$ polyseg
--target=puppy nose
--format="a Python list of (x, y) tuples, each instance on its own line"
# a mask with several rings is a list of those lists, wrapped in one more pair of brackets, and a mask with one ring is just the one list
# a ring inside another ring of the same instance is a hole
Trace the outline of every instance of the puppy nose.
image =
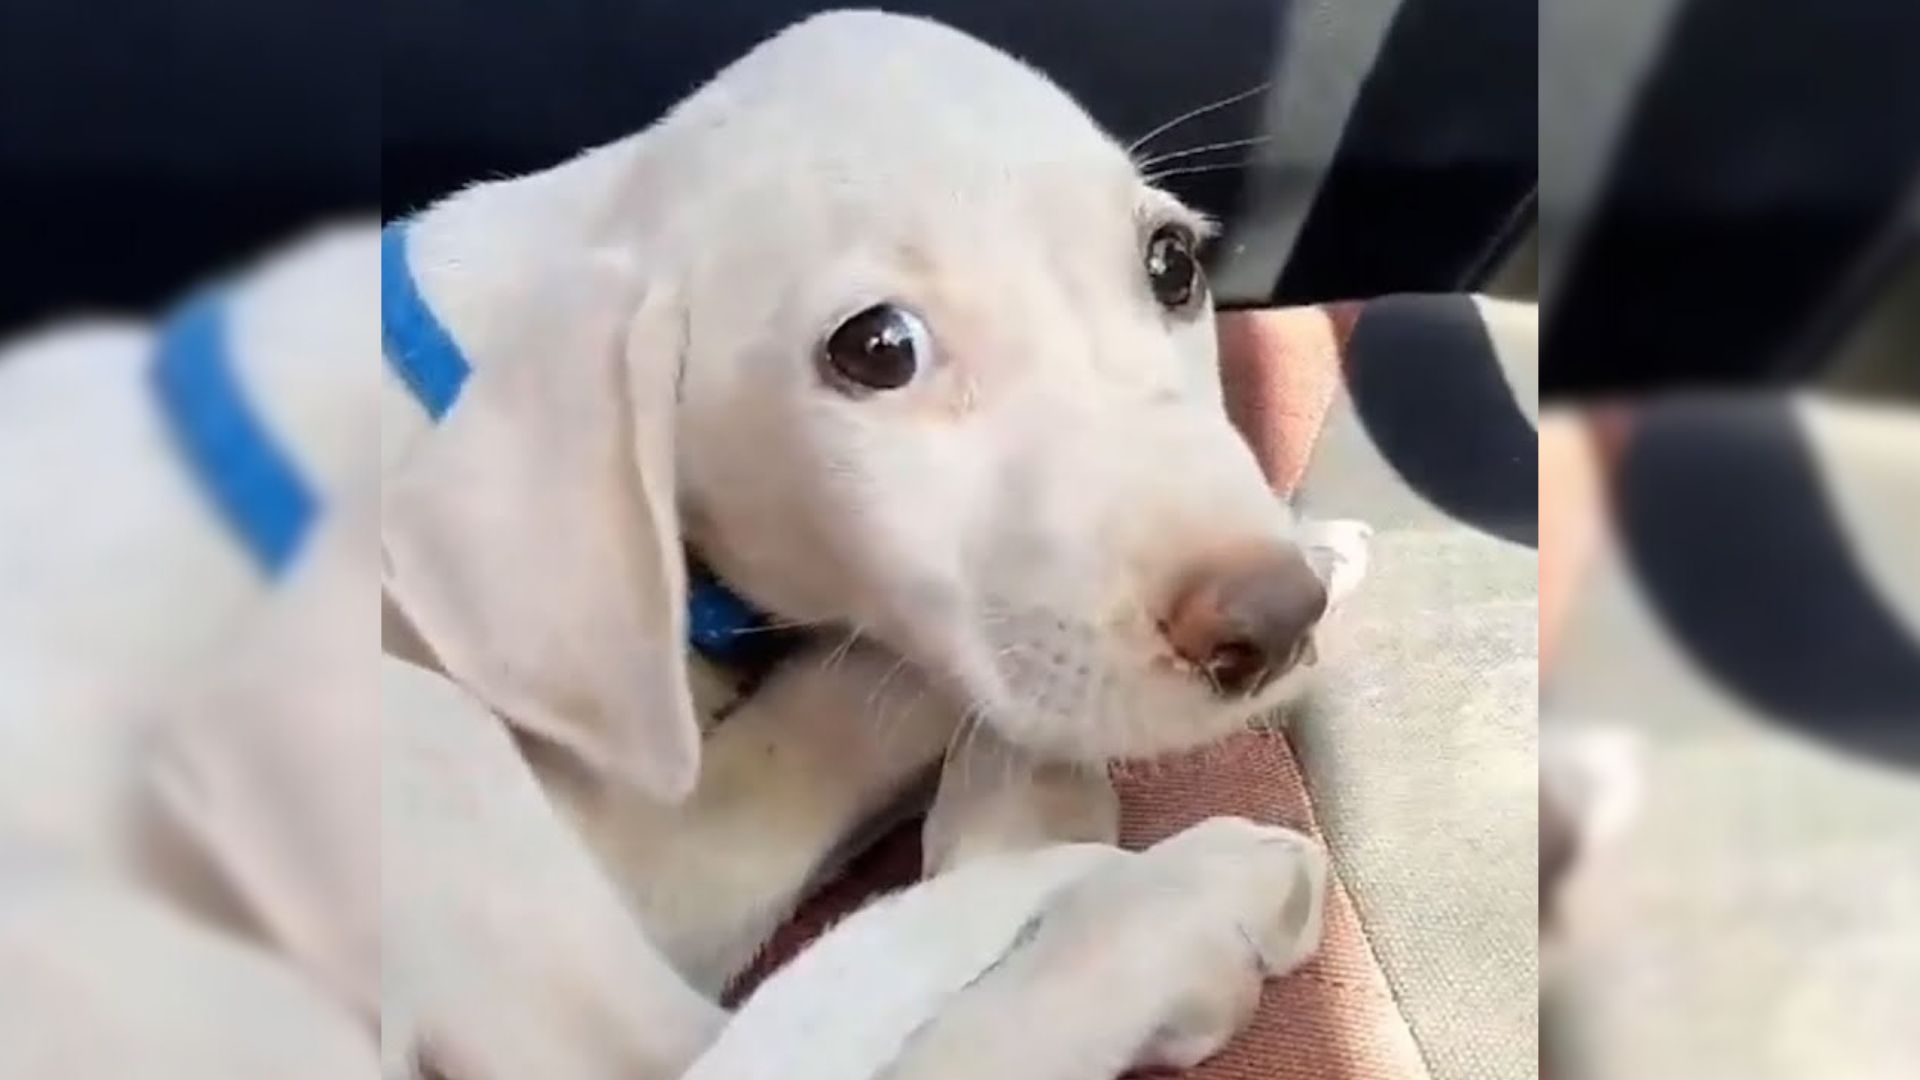
[(1163, 631), (1177, 654), (1202, 670), (1220, 693), (1239, 697), (1256, 692), (1294, 664), (1306, 650), (1310, 631), (1326, 610), (1327, 590), (1297, 548), (1276, 545), (1209, 561), (1192, 571), (1179, 591)]

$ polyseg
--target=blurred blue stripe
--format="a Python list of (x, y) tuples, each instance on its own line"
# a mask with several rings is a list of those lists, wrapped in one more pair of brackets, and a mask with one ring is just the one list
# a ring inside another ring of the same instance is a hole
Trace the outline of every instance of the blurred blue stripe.
[(163, 326), (150, 376), (169, 429), (189, 467), (223, 516), (270, 578), (279, 576), (297, 553), (315, 518), (316, 501), (294, 466), (255, 417), (234, 374), (227, 349), (224, 307), (217, 296), (209, 294), (192, 300)]

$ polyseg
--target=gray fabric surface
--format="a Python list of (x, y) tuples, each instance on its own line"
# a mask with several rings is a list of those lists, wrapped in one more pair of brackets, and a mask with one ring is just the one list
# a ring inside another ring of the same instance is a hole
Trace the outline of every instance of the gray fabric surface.
[[(1624, 833), (1590, 858), (1568, 896), (1575, 943), (1565, 1015), (1590, 1080), (1879, 1080), (1920, 1075), (1920, 773), (1861, 756), (1759, 716), (1710, 680), (1674, 641), (1618, 552), (1608, 552), (1592, 570), (1553, 672), (1551, 722), (1615, 724), (1634, 732), (1640, 745), (1639, 806)], [(1920, 417), (1876, 409), (1848, 410), (1802, 403), (1830, 497), (1862, 568), (1910, 629), (1920, 635), (1920, 565), (1912, 541), (1920, 512)], [(1768, 617), (1762, 597), (1752, 617)], [(1729, 535), (1728, 543), (1765, 541)]]
[[(1517, 1080), (1535, 1075), (1537, 1062), (1536, 815), (1537, 805), (1537, 561), (1534, 549), (1486, 535), (1449, 518), (1408, 487), (1380, 456), (1343, 394), (1328, 418), (1302, 490), (1303, 506), (1318, 517), (1360, 517), (1376, 527), (1368, 579), (1322, 635), (1322, 682), (1290, 718), (1293, 739), (1333, 855), (1411, 1030), (1436, 1080)], [(1536, 361), (1532, 307), (1501, 304), (1490, 317), (1501, 338), (1497, 352), (1522, 411), (1533, 416)]]

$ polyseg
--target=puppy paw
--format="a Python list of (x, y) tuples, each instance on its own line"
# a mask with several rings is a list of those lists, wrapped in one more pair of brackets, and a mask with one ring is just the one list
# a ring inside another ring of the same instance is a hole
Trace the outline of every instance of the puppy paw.
[(1130, 1066), (1134, 1069), (1166, 1069), (1183, 1070), (1193, 1068), (1221, 1051), (1251, 1020), (1259, 1002), (1262, 979), (1247, 973), (1232, 973), (1177, 999), (1165, 1021), (1155, 1030)]
[(1189, 1068), (1218, 1052), (1253, 1016), (1264, 980), (1295, 969), (1319, 947), (1327, 858), (1317, 843), (1297, 831), (1220, 816), (1194, 826), (1144, 852), (1139, 867), (1153, 878), (1153, 886), (1175, 897), (1176, 910), (1160, 912), (1156, 932), (1171, 951), (1160, 1020), (1133, 1063), (1142, 1068)]
[(1309, 836), (1287, 828), (1226, 816), (1210, 818), (1152, 847), (1145, 855), (1192, 889), (1196, 915), (1215, 933), (1232, 932), (1241, 951), (1251, 950), (1263, 976), (1278, 976), (1299, 967), (1318, 947), (1322, 933), (1328, 864), (1325, 850)]
[(1367, 570), (1372, 527), (1358, 520), (1303, 521), (1299, 531), (1299, 541), (1310, 564), (1326, 586), (1329, 610), (1337, 608), (1350, 596), (1364, 578)]

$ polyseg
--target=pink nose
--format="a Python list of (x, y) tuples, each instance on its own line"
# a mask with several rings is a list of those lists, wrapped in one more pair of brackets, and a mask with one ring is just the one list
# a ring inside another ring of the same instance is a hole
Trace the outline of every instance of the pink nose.
[(1175, 598), (1162, 631), (1177, 654), (1201, 670), (1220, 694), (1240, 697), (1255, 693), (1296, 663), (1306, 649), (1311, 629), (1326, 611), (1327, 590), (1296, 547), (1273, 544), (1206, 560), (1190, 570)]

